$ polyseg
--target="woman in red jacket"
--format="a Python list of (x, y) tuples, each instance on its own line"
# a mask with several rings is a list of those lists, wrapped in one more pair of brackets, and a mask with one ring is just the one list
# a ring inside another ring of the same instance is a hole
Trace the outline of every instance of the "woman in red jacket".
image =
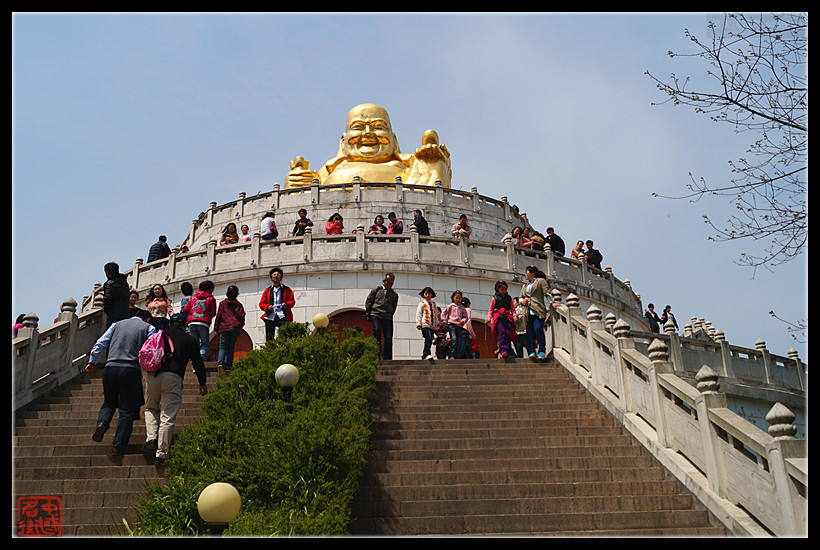
[(266, 340), (274, 339), (276, 327), (293, 320), (292, 308), (295, 306), (295, 299), (292, 290), (287, 286), (282, 284), (283, 272), (280, 267), (275, 267), (270, 270), (270, 278), (273, 284), (263, 292), (259, 305), (260, 309), (264, 312), (261, 317), (265, 324)]

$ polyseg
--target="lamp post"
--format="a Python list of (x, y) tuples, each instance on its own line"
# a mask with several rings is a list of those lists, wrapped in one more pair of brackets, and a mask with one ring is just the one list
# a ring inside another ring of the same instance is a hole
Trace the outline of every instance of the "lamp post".
[(223, 532), (238, 513), (241, 505), (241, 498), (236, 488), (230, 484), (222, 482), (217, 482), (207, 486), (201, 493), (197, 501), (197, 508), (200, 516), (209, 527), (214, 535), (221, 536)]
[(312, 319), (312, 323), (319, 333), (321, 333), (328, 327), (329, 323), (329, 319), (327, 315), (323, 313), (316, 313)]
[(293, 364), (283, 364), (276, 370), (275, 377), (276, 381), (283, 390), (284, 397), (287, 412), (292, 412), (292, 406), (290, 405), (292, 392), (293, 388), (298, 381), (299, 375), (298, 369)]

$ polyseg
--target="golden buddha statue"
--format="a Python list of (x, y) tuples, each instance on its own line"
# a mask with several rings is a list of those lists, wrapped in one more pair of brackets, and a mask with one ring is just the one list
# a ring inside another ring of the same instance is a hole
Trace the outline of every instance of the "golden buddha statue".
[(285, 178), (284, 188), (309, 186), (315, 178), (323, 185), (352, 182), (355, 175), (363, 182), (394, 183), (399, 175), (403, 183), (432, 186), (439, 179), (444, 187), (450, 187), (451, 179), (450, 153), (444, 145), (440, 144), (437, 133), (429, 129), (422, 135), (422, 145), (412, 154), (401, 153), (386, 110), (376, 104), (362, 104), (351, 109), (347, 115), (345, 130), (341, 137), (337, 155), (325, 163), (318, 171), (310, 170), (308, 161), (300, 156), (290, 163), (290, 170)]

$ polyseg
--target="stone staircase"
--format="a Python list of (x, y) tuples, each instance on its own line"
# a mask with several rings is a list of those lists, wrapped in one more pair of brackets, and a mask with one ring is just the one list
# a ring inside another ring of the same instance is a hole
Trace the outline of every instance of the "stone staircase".
[(583, 388), (554, 362), (519, 360), (395, 361), (381, 365), (377, 377), (377, 394), (372, 415), (373, 431), (367, 469), (361, 481), (360, 497), (354, 509), (353, 533), (377, 535), (429, 535), (684, 536), (725, 536), (725, 528), (710, 523), (710, 516), (654, 458), (618, 426)]
[[(145, 425), (143, 415), (135, 423), (125, 456), (112, 457), (112, 441), (118, 415), (114, 415), (111, 426), (100, 443), (91, 439), (102, 400), (102, 378), (99, 370), (93, 378), (83, 375), (15, 413), (13, 443), (14, 522), (18, 497), (55, 496), (62, 498), (62, 536), (101, 536), (127, 534), (122, 518), (133, 524), (134, 508), (145, 494), (145, 484), (164, 483), (163, 468), (155, 466), (153, 454), (146, 456), (139, 449), (145, 441)], [(183, 404), (176, 421), (175, 433), (192, 424), (201, 414), (202, 397), (198, 393), (198, 380), (189, 368), (184, 379)], [(214, 365), (207, 364), (208, 388), (213, 388), (217, 379)], [(13, 534), (17, 535), (17, 526), (13, 525)]]

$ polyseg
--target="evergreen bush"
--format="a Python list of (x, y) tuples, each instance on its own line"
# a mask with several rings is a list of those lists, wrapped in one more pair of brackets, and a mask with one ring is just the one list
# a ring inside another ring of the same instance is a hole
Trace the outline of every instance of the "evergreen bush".
[[(369, 435), (369, 409), (375, 386), (375, 374), (378, 362), (376, 341), (350, 330), (308, 335), (307, 324), (289, 323), (280, 328), (276, 339), (234, 363), (231, 373), (210, 390), (202, 406), (206, 417), (180, 434), (167, 465), (167, 485), (149, 487), (148, 496), (137, 509), (136, 535), (195, 535), (209, 532), (196, 511), (197, 495), (210, 483), (221, 481), (234, 485), (242, 497), (241, 511), (225, 534), (242, 535), (345, 535), (350, 518), (352, 502), (358, 491), (358, 482), (365, 465)], [(276, 368), (287, 362), (297, 366), (300, 376), (292, 395), (292, 412), (287, 412), (282, 391), (275, 379)]]

